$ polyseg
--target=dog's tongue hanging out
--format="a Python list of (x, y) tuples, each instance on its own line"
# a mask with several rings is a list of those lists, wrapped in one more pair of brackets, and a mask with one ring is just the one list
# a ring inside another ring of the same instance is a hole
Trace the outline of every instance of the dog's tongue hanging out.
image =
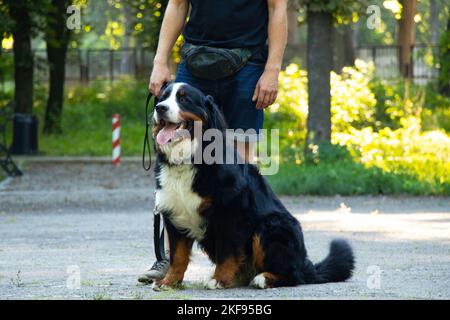
[(175, 137), (176, 130), (178, 125), (176, 124), (170, 124), (168, 123), (161, 129), (157, 135), (156, 140), (158, 144), (158, 145), (163, 146), (167, 144), (171, 140)]

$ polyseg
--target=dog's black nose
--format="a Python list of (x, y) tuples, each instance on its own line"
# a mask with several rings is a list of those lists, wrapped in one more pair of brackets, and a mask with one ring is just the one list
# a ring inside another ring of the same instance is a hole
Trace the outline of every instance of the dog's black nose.
[(168, 110), (168, 106), (167, 106), (163, 104), (157, 104), (155, 108), (155, 109), (158, 114), (163, 114)]

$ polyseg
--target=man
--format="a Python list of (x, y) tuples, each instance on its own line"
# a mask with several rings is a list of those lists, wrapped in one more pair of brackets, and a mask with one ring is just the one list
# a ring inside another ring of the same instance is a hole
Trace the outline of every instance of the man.
[[(278, 91), (278, 79), (281, 68), (287, 37), (287, 0), (169, 0), (161, 28), (160, 36), (152, 73), (150, 79), (149, 89), (155, 96), (159, 96), (163, 84), (171, 79), (169, 64), (170, 53), (181, 32), (188, 44), (228, 49), (245, 48), (251, 50), (251, 56), (245, 66), (232, 76), (213, 81), (193, 76), (182, 61), (179, 67), (175, 81), (189, 83), (214, 98), (223, 111), (229, 128), (245, 130), (244, 134), (236, 133), (234, 137), (238, 153), (247, 161), (252, 161), (254, 157), (254, 145), (263, 123), (263, 110), (275, 102)], [(169, 263), (166, 258), (155, 262), (151, 269), (139, 277), (139, 282), (148, 283), (163, 278), (168, 269)], [(186, 19), (190, 8), (190, 14), (187, 24)]]

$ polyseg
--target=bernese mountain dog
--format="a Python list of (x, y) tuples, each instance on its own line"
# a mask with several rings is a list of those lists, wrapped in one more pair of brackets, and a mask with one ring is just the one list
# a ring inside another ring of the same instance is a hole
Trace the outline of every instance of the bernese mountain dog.
[[(154, 283), (154, 290), (175, 286), (181, 283), (190, 260), (192, 246), (195, 240), (215, 265), (215, 273), (205, 286), (210, 289), (225, 288), (249, 285), (258, 288), (266, 288), (345, 281), (351, 277), (354, 266), (354, 257), (350, 245), (344, 240), (332, 240), (329, 255), (321, 262), (315, 265), (308, 259), (300, 223), (291, 215), (271, 189), (269, 185), (256, 166), (238, 161), (217, 161), (213, 163), (202, 161), (194, 161), (195, 154), (201, 153), (212, 143), (222, 142), (227, 153), (233, 154), (234, 160), (238, 158), (234, 149), (234, 143), (229, 144), (226, 135), (226, 123), (220, 110), (212, 97), (185, 83), (174, 83), (164, 89), (154, 111), (152, 132), (157, 155), (155, 170), (156, 184), (155, 205), (163, 217), (170, 244), (170, 266), (165, 278)], [(196, 136), (194, 128), (198, 123), (203, 134), (211, 128), (223, 133), (222, 137), (217, 136), (209, 141)]]

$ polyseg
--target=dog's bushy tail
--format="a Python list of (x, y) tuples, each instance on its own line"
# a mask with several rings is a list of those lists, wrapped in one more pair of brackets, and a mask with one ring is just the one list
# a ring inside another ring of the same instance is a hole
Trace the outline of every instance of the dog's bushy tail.
[(328, 256), (322, 261), (314, 265), (309, 261), (307, 263), (305, 273), (307, 283), (316, 283), (339, 282), (344, 281), (350, 278), (354, 269), (355, 260), (352, 249), (347, 241), (339, 239), (340, 240), (333, 240), (330, 245), (330, 250)]

